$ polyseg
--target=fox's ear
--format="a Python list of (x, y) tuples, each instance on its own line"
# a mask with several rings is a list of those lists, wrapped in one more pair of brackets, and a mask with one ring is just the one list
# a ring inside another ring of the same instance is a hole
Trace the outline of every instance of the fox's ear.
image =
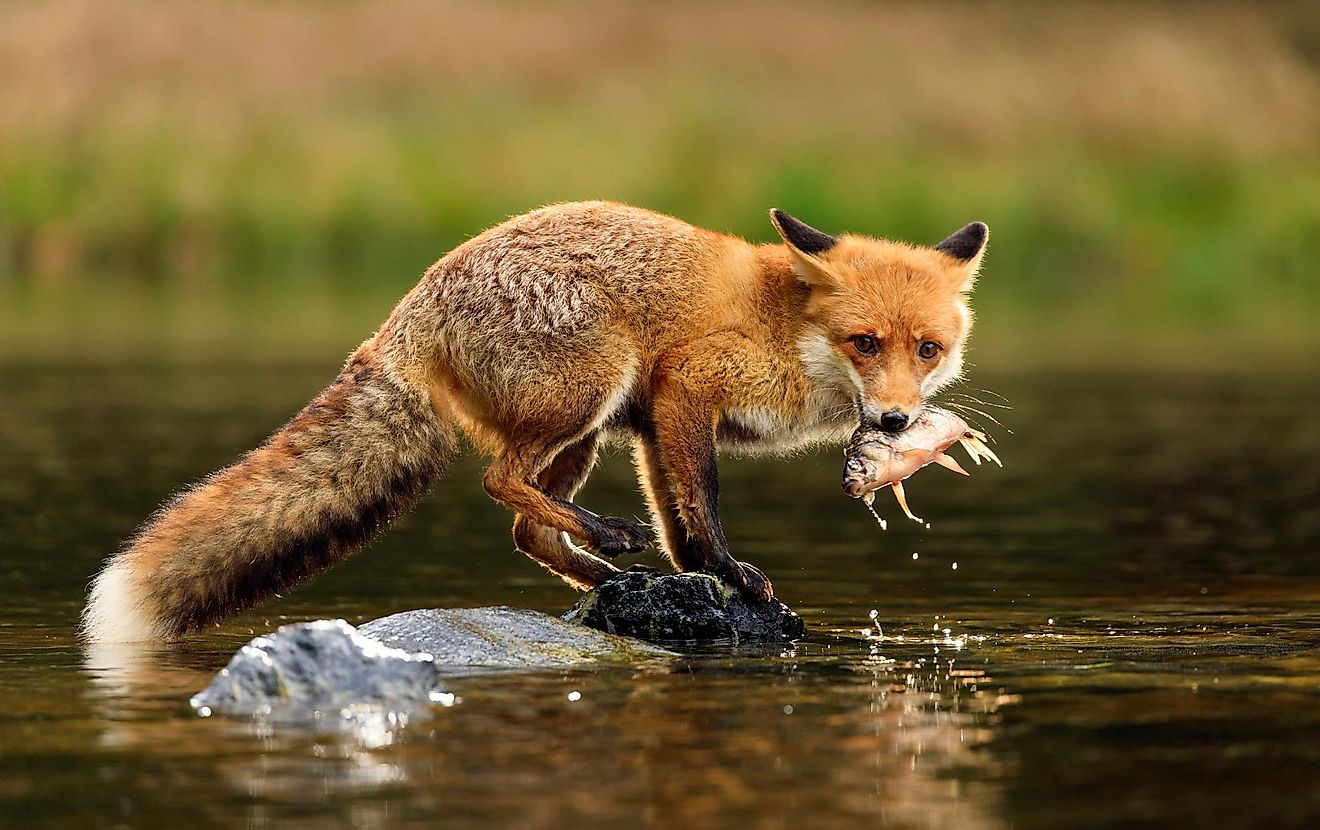
[(838, 243), (837, 239), (802, 222), (786, 212), (776, 208), (769, 211), (772, 223), (789, 248), (794, 260), (795, 271), (800, 279), (809, 285), (827, 287), (835, 285), (837, 281), (822, 257)]
[(970, 292), (986, 246), (989, 233), (988, 227), (983, 221), (968, 224), (936, 245), (935, 249), (954, 259), (961, 267), (958, 271), (964, 282), (962, 290)]
[(800, 221), (786, 212), (776, 208), (770, 211), (771, 219), (784, 241), (798, 252), (813, 256), (822, 254), (835, 246), (838, 240), (834, 237), (824, 233)]

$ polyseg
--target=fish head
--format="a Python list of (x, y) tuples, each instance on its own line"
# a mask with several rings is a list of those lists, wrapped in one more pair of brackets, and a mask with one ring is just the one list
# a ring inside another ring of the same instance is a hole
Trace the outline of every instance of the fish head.
[(944, 410), (928, 407), (903, 433), (887, 433), (864, 423), (857, 429), (845, 454), (843, 488), (849, 496), (857, 498), (904, 480), (926, 465), (937, 462), (957, 472), (963, 472), (942, 452), (972, 433), (963, 420)]
[(845, 462), (844, 489), (849, 496), (857, 498), (908, 478), (918, 470), (935, 460), (937, 452), (928, 449), (916, 448), (897, 450), (891, 447), (869, 443), (857, 448), (857, 452), (849, 454)]

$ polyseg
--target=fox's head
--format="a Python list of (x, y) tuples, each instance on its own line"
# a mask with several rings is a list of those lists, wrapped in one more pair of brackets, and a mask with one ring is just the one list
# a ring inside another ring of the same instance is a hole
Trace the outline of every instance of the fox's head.
[(889, 431), (902, 431), (914, 418), (928, 396), (961, 374), (963, 348), (973, 321), (968, 300), (988, 237), (987, 225), (973, 222), (931, 248), (848, 235), (835, 237), (814, 229), (777, 208), (771, 211), (772, 221), (789, 248), (796, 276), (811, 288), (806, 310), (807, 331), (799, 344), (806, 367), (818, 379), (854, 393), (861, 422)]

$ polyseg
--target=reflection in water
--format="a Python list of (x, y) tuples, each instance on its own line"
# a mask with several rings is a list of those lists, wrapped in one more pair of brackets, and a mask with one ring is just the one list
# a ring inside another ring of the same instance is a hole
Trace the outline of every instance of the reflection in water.
[[(358, 706), (297, 721), (166, 716), (141, 701), (181, 700), (210, 680), (186, 653), (157, 648), (88, 648), (85, 662), (104, 748), (175, 761), (196, 754), (208, 757), (228, 794), (208, 793), (207, 800), (240, 799), (251, 825), (283, 824), (302, 810), (343, 802), (355, 827), (383, 826), (390, 821), (392, 800), (403, 800), (411, 810), (440, 810), (470, 819), (548, 828), (572, 819), (641, 816), (653, 823), (679, 827), (714, 819), (754, 823), (767, 814), (795, 823), (818, 821), (824, 816), (881, 816), (899, 826), (999, 827), (993, 809), (999, 762), (983, 751), (1006, 700), (983, 671), (958, 668), (958, 639), (915, 635), (896, 642), (827, 636), (791, 648), (729, 655), (716, 650), (647, 670), (465, 674), (451, 679), (462, 705), (412, 714)], [(829, 785), (802, 788), (803, 775)], [(899, 657), (881, 653), (892, 644)]]
[[(98, 741), (103, 748), (173, 760), (199, 753), (216, 763), (208, 800), (223, 803), (236, 797), (248, 805), (248, 823), (256, 827), (287, 823), (271, 805), (324, 804), (327, 800), (352, 799), (399, 791), (409, 782), (404, 768), (381, 753), (396, 745), (404, 731), (430, 719), (431, 715), (458, 701), (448, 694), (429, 711), (396, 711), (383, 707), (359, 704), (295, 718), (262, 717), (206, 720), (201, 714), (160, 718), (160, 712), (142, 708), (142, 701), (171, 700), (175, 703), (209, 683), (212, 672), (179, 664), (186, 656), (166, 648), (99, 644), (85, 648), (84, 666), (102, 729)], [(387, 826), (389, 806), (354, 805), (350, 812), (355, 827)], [(211, 755), (227, 745), (232, 751)], [(218, 730), (208, 735), (205, 730), (214, 725)]]
[[(734, 548), (770, 573), (782, 597), (804, 615), (812, 634), (792, 649), (703, 650), (659, 667), (458, 676), (449, 682), (462, 704), (406, 714), (363, 710), (300, 724), (197, 716), (187, 702), (249, 637), (296, 619), (341, 615), (353, 622), (406, 608), (498, 604), (562, 611), (572, 594), (508, 548), (508, 516), (481, 493), (479, 463), (460, 462), (422, 506), (361, 555), (276, 602), (174, 648), (83, 650), (72, 633), (87, 580), (103, 557), (172, 489), (221, 465), (257, 441), (319, 388), (329, 370), (40, 370), (17, 367), (0, 380), (11, 396), (0, 410), (0, 580), (0, 824), (254, 826), (482, 825), (1056, 827), (1084, 816), (1095, 825), (1202, 826), (1315, 825), (1320, 817), (1320, 611), (1320, 465), (1298, 462), (1320, 451), (1320, 385), (1250, 378), (1150, 379), (1115, 376), (982, 379), (1014, 401), (1012, 432), (994, 430), (1006, 469), (968, 480), (923, 473), (908, 486), (933, 527), (893, 521), (886, 532), (838, 490), (839, 454), (834, 449), (788, 461), (722, 462), (722, 513)], [(628, 517), (642, 510), (625, 458), (606, 458), (581, 498), (592, 509)], [(1250, 411), (1254, 428), (1227, 436), (1207, 411)]]
[(88, 682), (88, 692), (90, 696), (109, 705), (170, 694), (177, 688), (188, 688), (200, 678), (208, 678), (210, 673), (199, 667), (207, 664), (193, 659), (170, 644), (132, 643), (78, 643), (83, 655), (83, 669)]

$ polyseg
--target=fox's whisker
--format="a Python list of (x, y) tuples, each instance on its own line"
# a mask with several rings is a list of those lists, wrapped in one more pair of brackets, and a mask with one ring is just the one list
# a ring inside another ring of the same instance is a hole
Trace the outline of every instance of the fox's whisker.
[(949, 404), (950, 411), (967, 422), (972, 427), (982, 432), (986, 431), (984, 424), (965, 410), (955, 404)]
[(961, 399), (984, 406), (1006, 410), (1014, 409), (1011, 405), (985, 401), (974, 396), (963, 393), (955, 393), (949, 393)]
[(949, 406), (954, 407), (962, 411), (974, 413), (989, 420), (997, 425), (1003, 426), (994, 416), (978, 408), (965, 403), (954, 402), (950, 402)]
[(997, 399), (998, 403), (994, 405), (1011, 407), (1011, 402), (1004, 396), (991, 390), (969, 386), (966, 376), (960, 376), (951, 386), (944, 390), (945, 394), (954, 394), (972, 399), (976, 402), (991, 405), (991, 401), (985, 401), (968, 393), (973, 392), (990, 396)]
[(1007, 404), (1010, 403), (1008, 399), (1002, 395), (991, 390), (981, 388), (977, 388), (976, 391), (993, 396), (1000, 399), (1003, 403)]
[[(988, 413), (967, 405), (949, 402), (949, 407), (957, 409), (965, 414), (969, 413), (973, 413), (987, 419), (1010, 434), (1014, 434), (1013, 431), (996, 418)], [(984, 430), (983, 425), (976, 425)]]

